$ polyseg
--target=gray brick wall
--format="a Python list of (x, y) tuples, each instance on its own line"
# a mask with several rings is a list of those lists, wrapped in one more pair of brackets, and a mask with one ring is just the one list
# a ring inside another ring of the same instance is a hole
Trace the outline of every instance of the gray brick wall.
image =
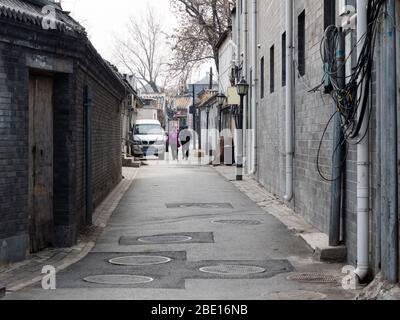
[[(28, 136), (28, 123), (27, 118), (28, 110), (26, 85), (27, 81), (27, 72), (20, 66), (24, 61), (24, 54), (15, 47), (10, 49), (8, 45), (0, 43), (0, 169), (0, 261), (8, 261), (21, 258), (28, 249), (27, 235), (28, 231), (27, 195), (28, 191), (28, 161), (26, 156), (28, 152), (27, 140)], [(19, 250), (9, 250), (15, 248), (19, 242)]]
[[(92, 141), (93, 161), (93, 206), (97, 206), (121, 180), (121, 126), (120, 105), (127, 93), (125, 88), (88, 42), (84, 39), (47, 33), (42, 30), (26, 29), (1, 21), (0, 60), (0, 264), (24, 259), (29, 249), (28, 174), (29, 169), (28, 130), (28, 96), (29, 70), (27, 57), (39, 55), (47, 61), (57, 59), (69, 66), (69, 61), (73, 61), (70, 72), (53, 72), (54, 82), (54, 214), (55, 246), (72, 246), (76, 241), (79, 228), (84, 224), (85, 208), (85, 169), (83, 91), (84, 84), (88, 83), (93, 93), (93, 137)], [(9, 44), (15, 40), (19, 45)], [(29, 43), (35, 38), (34, 46)]]
[[(92, 136), (93, 182), (93, 199), (95, 208), (121, 180), (122, 176), (121, 143), (121, 131), (120, 110), (121, 102), (106, 89), (104, 85), (87, 76), (83, 70), (79, 70), (77, 76), (77, 84), (76, 105), (79, 116), (76, 123), (76, 137), (77, 141), (76, 145), (78, 154), (84, 155), (84, 137), (85, 131), (84, 127), (83, 106), (83, 85), (87, 80), (92, 91), (92, 105), (93, 111)], [(83, 221), (85, 209), (85, 157), (77, 157), (76, 168), (76, 190), (77, 188), (76, 200), (77, 208), (81, 221)]]
[[(297, 61), (297, 34), (297, 17), (304, 9), (306, 13), (306, 33), (305, 42), (306, 74), (301, 78), (296, 71), (295, 90), (294, 125), (295, 153), (294, 164), (294, 199), (289, 205), (309, 222), (325, 233), (329, 233), (330, 193), (330, 183), (325, 181), (317, 173), (317, 156), (318, 146), (324, 129), (333, 111), (332, 101), (329, 96), (321, 93), (308, 93), (309, 90), (319, 84), (323, 75), (319, 49), (324, 30), (324, 2), (319, 0), (297, 0), (295, 4), (294, 37), (295, 57)], [(265, 69), (265, 98), (259, 100), (258, 115), (258, 180), (270, 191), (282, 199), (285, 193), (285, 87), (281, 86), (282, 49), (281, 40), (282, 35), (285, 31), (285, 20), (286, 10), (284, 1), (275, 0), (271, 1), (258, 1), (259, 9), (259, 17), (268, 17), (268, 19), (259, 18), (259, 42), (261, 46), (259, 53), (259, 59), (264, 56), (266, 62)], [(345, 196), (344, 200), (345, 234), (349, 261), (354, 263), (356, 258), (356, 184), (357, 180), (356, 171), (356, 149), (353, 145), (349, 150), (346, 171)], [(331, 176), (332, 128), (329, 129), (322, 146), (320, 162), (322, 170), (327, 177)], [(271, 45), (275, 45), (275, 92), (271, 94), (269, 90), (269, 54)], [(370, 157), (374, 160), (375, 144), (373, 139), (372, 143), (373, 149)], [(375, 128), (374, 117), (371, 125)], [(376, 135), (372, 129), (372, 136)]]

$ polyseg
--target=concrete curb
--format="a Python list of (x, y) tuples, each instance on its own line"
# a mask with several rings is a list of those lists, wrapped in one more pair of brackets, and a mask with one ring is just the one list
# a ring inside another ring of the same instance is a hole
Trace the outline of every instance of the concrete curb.
[(258, 205), (262, 209), (267, 213), (272, 215), (287, 227), (291, 231), (303, 240), (313, 251), (313, 258), (322, 262), (336, 262), (338, 263), (345, 262), (347, 257), (347, 249), (345, 246), (333, 247), (329, 247), (329, 239), (327, 235), (322, 233), (303, 219), (276, 197), (272, 195), (251, 176), (245, 176), (243, 181), (235, 181), (231, 171), (235, 168), (220, 166), (213, 169), (224, 178), (232, 183), (243, 193)]
[[(138, 172), (136, 169), (124, 169), (125, 170), (135, 170), (127, 174), (128, 178), (123, 180), (98, 207), (93, 215), (94, 226), (103, 229), (106, 227), (109, 220), (122, 198), (132, 184)], [(95, 247), (97, 238), (100, 236), (101, 232), (91, 237), (90, 239), (82, 241), (77, 245), (73, 247), (68, 255), (55, 264), (51, 264), (55, 267), (57, 273), (78, 262), (87, 256), (91, 250)], [(18, 281), (7, 284), (7, 288), (0, 286), (0, 299), (3, 298), (6, 292), (15, 292), (40, 282), (43, 277), (40, 271), (31, 272)], [(46, 265), (46, 261), (41, 261), (40, 266), (42, 267)]]
[(323, 233), (317, 233), (307, 233), (299, 235), (314, 252), (313, 256), (316, 260), (324, 262), (336, 262), (338, 263), (345, 262), (347, 257), (347, 248), (344, 246), (333, 247), (329, 246), (329, 239), (327, 235)]

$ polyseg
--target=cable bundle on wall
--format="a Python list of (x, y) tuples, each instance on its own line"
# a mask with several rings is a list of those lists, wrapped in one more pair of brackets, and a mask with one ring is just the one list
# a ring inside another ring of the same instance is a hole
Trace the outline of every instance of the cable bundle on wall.
[[(345, 87), (341, 88), (338, 83), (342, 79), (338, 78), (339, 70), (337, 66), (336, 57), (338, 46), (339, 28), (335, 26), (329, 26), (326, 30), (323, 38), (321, 42), (321, 58), (323, 62), (324, 70), (324, 76), (320, 85), (316, 87), (313, 91), (318, 91), (323, 87), (329, 87), (330, 94), (337, 108), (336, 112), (330, 119), (327, 124), (320, 142), (317, 159), (318, 172), (323, 179), (327, 181), (333, 181), (339, 179), (339, 177), (326, 178), (321, 171), (319, 160), (323, 141), (330, 124), (338, 112), (340, 115), (341, 129), (343, 133), (343, 140), (336, 145), (333, 150), (333, 155), (345, 144), (348, 152), (348, 146), (358, 144), (363, 141), (368, 132), (361, 132), (364, 121), (370, 122), (370, 116), (368, 100), (370, 95), (375, 45), (379, 23), (379, 19), (382, 14), (386, 0), (368, 0), (367, 14), (368, 24), (367, 31), (361, 38), (363, 45), (360, 49), (360, 40), (347, 56), (346, 61), (350, 58), (355, 50), (361, 49), (356, 65), (351, 69), (351, 73), (346, 76)], [(363, 86), (362, 95), (358, 94)], [(347, 160), (345, 156), (343, 163)], [(363, 137), (359, 138), (362, 133)]]

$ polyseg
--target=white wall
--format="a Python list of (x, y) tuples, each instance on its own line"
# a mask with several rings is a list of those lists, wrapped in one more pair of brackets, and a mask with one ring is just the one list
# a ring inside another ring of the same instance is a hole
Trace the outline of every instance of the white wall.
[(141, 108), (139, 110), (138, 108), (137, 120), (157, 120), (157, 109)]

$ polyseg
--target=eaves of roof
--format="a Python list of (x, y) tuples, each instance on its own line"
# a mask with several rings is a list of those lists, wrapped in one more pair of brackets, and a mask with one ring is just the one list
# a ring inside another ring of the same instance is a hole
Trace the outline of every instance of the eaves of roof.
[(44, 5), (50, 5), (54, 7), (56, 13), (55, 26), (55, 30), (66, 33), (73, 33), (81, 35), (82, 34), (86, 35), (85, 29), (77, 22), (72, 18), (71, 18), (67, 12), (63, 11), (59, 5), (48, 1), (18, 0), (0, 0), (0, 16), (17, 22), (35, 26), (42, 27), (43, 21), (48, 15), (44, 9)]

